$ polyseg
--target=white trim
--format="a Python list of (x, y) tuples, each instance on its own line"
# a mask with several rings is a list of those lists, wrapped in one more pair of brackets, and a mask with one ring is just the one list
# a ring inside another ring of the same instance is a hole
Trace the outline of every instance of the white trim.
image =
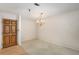
[(18, 25), (17, 37), (17, 41), (18, 45), (22, 46), (21, 45), (21, 17), (22, 16), (18, 15), (18, 22), (17, 27)]

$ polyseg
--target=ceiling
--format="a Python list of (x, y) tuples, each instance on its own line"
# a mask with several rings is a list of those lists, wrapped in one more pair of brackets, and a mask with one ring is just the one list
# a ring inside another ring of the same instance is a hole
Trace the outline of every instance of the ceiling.
[[(0, 3), (0, 11), (8, 12), (21, 13), (23, 15), (32, 15), (30, 16), (35, 18), (39, 16), (42, 11), (45, 15), (53, 15), (66, 12), (77, 10), (79, 10), (79, 4), (77, 3), (40, 3), (39, 2), (40, 6), (35, 6), (34, 3)], [(30, 12), (28, 11), (30, 8)]]

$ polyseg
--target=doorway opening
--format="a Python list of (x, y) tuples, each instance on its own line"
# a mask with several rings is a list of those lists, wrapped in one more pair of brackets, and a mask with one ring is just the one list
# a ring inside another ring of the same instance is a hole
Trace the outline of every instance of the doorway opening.
[(3, 19), (3, 45), (2, 43), (4, 49), (5, 48), (10, 47), (16, 45), (17, 45), (17, 20), (7, 19)]

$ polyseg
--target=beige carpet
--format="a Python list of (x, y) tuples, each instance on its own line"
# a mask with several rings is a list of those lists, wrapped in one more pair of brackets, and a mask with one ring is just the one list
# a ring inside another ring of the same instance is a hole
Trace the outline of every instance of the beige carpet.
[(79, 51), (71, 49), (71, 48), (64, 47), (57, 45), (56, 45), (52, 43), (52, 44), (48, 42), (41, 40), (35, 39), (37, 40), (30, 40), (22, 42), (22, 47), (23, 47), (25, 51), (29, 53), (29, 55), (79, 55)]
[(19, 46), (12, 46), (12, 47), (0, 49), (0, 55), (20, 55), (29, 54), (25, 52), (24, 49)]

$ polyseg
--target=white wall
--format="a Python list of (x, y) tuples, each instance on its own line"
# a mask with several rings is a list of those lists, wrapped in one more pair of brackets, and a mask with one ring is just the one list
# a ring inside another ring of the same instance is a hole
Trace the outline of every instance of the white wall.
[(26, 17), (26, 18), (23, 17), (21, 22), (21, 26), (22, 30), (21, 37), (22, 41), (31, 40), (36, 38), (35, 33), (35, 28), (36, 30), (35, 26), (34, 22), (35, 23), (33, 20)]
[(74, 12), (63, 13), (65, 14), (60, 14), (56, 16), (52, 16), (46, 19), (46, 23), (41, 27), (39, 29), (39, 39), (47, 41), (54, 44), (66, 47), (71, 48), (77, 50), (79, 50), (79, 11), (72, 11)]
[(2, 20), (0, 15), (0, 48), (2, 48)]

